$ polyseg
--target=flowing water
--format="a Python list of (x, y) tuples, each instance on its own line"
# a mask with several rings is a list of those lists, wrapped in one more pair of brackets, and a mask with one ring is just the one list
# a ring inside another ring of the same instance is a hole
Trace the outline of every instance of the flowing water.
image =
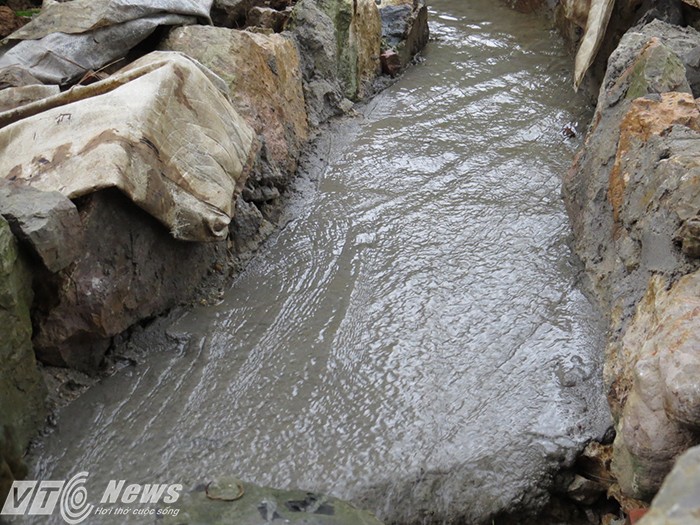
[(198, 308), (173, 321), (168, 330), (170, 344), (151, 350), (146, 361), (102, 382), (62, 412), (58, 430), (44, 441), (35, 469), (41, 479), (61, 479), (81, 470), (90, 472), (90, 486), (102, 487), (112, 478), (144, 483), (181, 483), (188, 487), (225, 473), (261, 484), (319, 490), (363, 503), (386, 518), (408, 522), (430, 513), (438, 521), (456, 516), (476, 521), (518, 503), (538, 504), (552, 473), (588, 439), (602, 434), (608, 422), (600, 381), (601, 333), (595, 312), (576, 287), (576, 274), (566, 242), (569, 230), (558, 190), (577, 144), (563, 140), (559, 131), (567, 121), (586, 118), (584, 103), (570, 88), (570, 58), (543, 16), (517, 14), (490, 0), (432, 0), (431, 9), (432, 40), (421, 63), (359, 111), (359, 116), (334, 125), (316, 145), (289, 208), (292, 219), (260, 252), (216, 307)]

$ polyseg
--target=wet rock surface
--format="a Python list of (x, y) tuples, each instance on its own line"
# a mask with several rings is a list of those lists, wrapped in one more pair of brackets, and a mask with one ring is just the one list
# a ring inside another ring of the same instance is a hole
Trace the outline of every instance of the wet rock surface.
[[(382, 32), (383, 44), (388, 48), (382, 50), (382, 68), (388, 74), (394, 76), (409, 63), (414, 56), (427, 44), (429, 36), (428, 15), (428, 9), (424, 2), (416, 2), (412, 0), (390, 1), (386, 0), (378, 5), (382, 23)], [(392, 67), (392, 60), (398, 65)]]
[[(660, 190), (664, 185), (693, 184), (692, 180), (685, 181), (681, 164), (689, 162), (696, 154), (692, 131), (697, 127), (697, 112), (682, 59), (686, 39), (673, 36), (693, 35), (700, 44), (700, 35), (691, 30), (679, 30), (661, 22), (653, 22), (639, 32), (629, 32), (611, 59), (605, 86), (601, 91), (597, 109), (583, 149), (565, 181), (564, 194), (575, 235), (575, 246), (591, 275), (593, 289), (608, 311), (618, 312), (617, 317), (627, 318), (645, 291), (652, 272), (680, 275), (689, 271), (695, 263), (682, 255), (673, 244), (673, 238), (681, 223), (690, 218), (678, 216), (686, 206), (693, 207), (694, 192), (674, 192), (673, 198), (687, 202), (667, 206), (659, 192), (654, 200), (644, 192)], [(658, 94), (683, 88), (688, 94)], [(650, 213), (645, 219), (649, 203), (659, 211)], [(640, 100), (634, 99), (646, 95), (659, 95)], [(662, 60), (662, 64), (655, 63), (651, 55)], [(650, 242), (640, 245), (643, 236)]]
[(217, 259), (216, 253), (225, 249), (218, 243), (189, 243), (175, 240), (165, 228), (117, 191), (102, 191), (85, 198), (78, 205), (84, 230), (80, 256), (72, 265), (42, 283), (35, 320), (36, 328), (34, 343), (38, 358), (48, 364), (92, 371), (96, 370), (109, 346), (112, 337), (119, 334), (138, 321), (157, 315), (193, 296), (196, 288)]
[(372, 92), (371, 83), (380, 71), (381, 18), (374, 0), (326, 0), (319, 2), (312, 0), (302, 0), (295, 5), (287, 25), (300, 47), (305, 96), (311, 125), (316, 126), (330, 117), (341, 113), (344, 99), (359, 100)]
[(636, 314), (625, 334), (617, 354), (609, 357), (606, 363), (606, 375), (613, 383), (621, 408), (619, 430), (615, 443), (612, 469), (625, 493), (647, 500), (654, 495), (679, 454), (700, 441), (697, 430), (700, 426), (700, 401), (697, 395), (697, 374), (700, 367), (697, 353), (700, 343), (697, 328), (700, 321), (700, 273), (695, 272), (683, 277), (667, 291), (668, 283), (657, 277), (651, 279), (647, 293), (638, 306)]
[(0, 409), (0, 501), (3, 501), (14, 479), (22, 479), (27, 471), (22, 459), (24, 451), (43, 423), (45, 387), (37, 367), (31, 342), (32, 329), (29, 311), (32, 299), (30, 271), (7, 222), (0, 216), (0, 324), (3, 333), (0, 339)]
[(610, 58), (593, 121), (584, 145), (566, 179), (563, 192), (574, 229), (576, 250), (585, 264), (591, 289), (609, 316), (611, 328), (606, 355), (604, 381), (617, 430), (611, 467), (624, 497), (648, 500), (655, 494), (679, 454), (698, 442), (698, 402), (692, 385), (697, 383), (695, 356), (700, 345), (697, 335), (700, 324), (697, 281), (698, 260), (695, 255), (695, 228), (700, 206), (698, 170), (700, 127), (700, 114), (695, 97), (698, 91), (696, 50), (700, 44), (700, 34), (692, 28), (681, 28), (656, 20), (628, 31)]

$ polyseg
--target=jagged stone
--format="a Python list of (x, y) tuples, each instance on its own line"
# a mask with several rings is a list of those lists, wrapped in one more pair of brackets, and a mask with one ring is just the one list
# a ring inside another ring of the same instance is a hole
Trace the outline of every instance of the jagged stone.
[(380, 70), (381, 19), (375, 0), (300, 0), (293, 9), (286, 27), (293, 33), (299, 44), (301, 51), (306, 95), (311, 121), (314, 125), (337, 113), (343, 97), (358, 100), (370, 93), (372, 82)]
[(700, 482), (700, 447), (694, 447), (678, 458), (672, 470), (663, 483), (650, 508), (638, 525), (691, 525), (700, 522)]
[(291, 38), (279, 34), (266, 35), (231, 29), (202, 26), (188, 26), (173, 30), (162, 44), (163, 48), (182, 52), (204, 64), (226, 82), (230, 90), (234, 108), (264, 140), (267, 158), (271, 163), (290, 174), (295, 172), (297, 160), (309, 134), (302, 85), (299, 53)]
[(275, 32), (279, 32), (283, 30), (284, 25), (289, 17), (290, 11), (285, 10), (281, 11), (266, 7), (255, 6), (248, 11), (246, 22), (247, 25), (269, 29)]
[(646, 297), (638, 304), (637, 313), (626, 332), (616, 358), (618, 366), (616, 382), (629, 384), (619, 421), (614, 451), (613, 469), (624, 493), (643, 499), (653, 496), (678, 455), (700, 441), (695, 429), (700, 428), (700, 398), (697, 393), (697, 374), (700, 369), (700, 358), (696, 355), (700, 344), (700, 271), (684, 276), (667, 292), (667, 282), (658, 276), (652, 279)]
[[(382, 34), (383, 42), (399, 55), (400, 68), (404, 68), (420, 50), (424, 48), (428, 41), (429, 35), (427, 6), (422, 1), (406, 0), (394, 0), (390, 2), (385, 1), (380, 4), (380, 12), (382, 23)], [(384, 69), (384, 60), (382, 64)]]
[(10, 184), (0, 180), (0, 214), (8, 221), (15, 236), (24, 243), (34, 252), (49, 271), (56, 272), (64, 268), (78, 257), (82, 248), (83, 229), (77, 209), (70, 200), (58, 192), (46, 192), (29, 187)]
[(700, 46), (700, 34), (690, 28), (678, 28), (657, 20), (627, 33), (610, 59), (591, 129), (573, 167), (565, 179), (564, 194), (575, 235), (575, 247), (587, 269), (592, 290), (610, 316), (611, 328), (604, 369), (604, 378), (617, 430), (612, 468), (624, 496), (640, 499), (652, 497), (680, 453), (698, 442), (699, 400), (693, 391), (696, 349), (700, 346), (696, 333), (700, 331), (697, 284), (699, 263), (694, 254), (694, 227), (700, 205), (700, 113), (693, 94), (697, 89), (694, 49)]
[(117, 190), (104, 190), (83, 198), (78, 206), (85, 232), (80, 256), (77, 261), (42, 284), (36, 300), (34, 343), (38, 359), (50, 365), (71, 367), (83, 371), (92, 372), (97, 368), (110, 344), (110, 339), (139, 321), (155, 316), (192, 297), (197, 287), (213, 264), (223, 243), (197, 243), (175, 240), (159, 222), (136, 206)]

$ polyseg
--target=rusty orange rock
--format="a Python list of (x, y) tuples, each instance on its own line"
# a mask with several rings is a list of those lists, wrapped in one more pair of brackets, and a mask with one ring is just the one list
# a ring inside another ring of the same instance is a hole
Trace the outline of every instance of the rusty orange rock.
[(630, 175), (622, 169), (634, 141), (645, 142), (653, 135), (661, 135), (675, 125), (681, 125), (700, 132), (700, 112), (697, 102), (690, 93), (669, 92), (661, 94), (660, 97), (643, 97), (634, 100), (620, 125), (620, 137), (614, 165), (610, 175), (610, 181), (608, 191), (608, 197), (613, 209), (613, 219), (617, 224), (624, 197), (624, 191)]

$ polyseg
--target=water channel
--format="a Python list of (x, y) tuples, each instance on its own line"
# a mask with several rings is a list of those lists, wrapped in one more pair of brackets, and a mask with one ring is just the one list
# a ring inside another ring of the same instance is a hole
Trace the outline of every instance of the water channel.
[(576, 285), (577, 271), (566, 242), (570, 232), (560, 195), (560, 183), (578, 143), (563, 140), (560, 131), (565, 122), (587, 119), (585, 100), (574, 95), (570, 83), (571, 58), (544, 16), (516, 13), (490, 0), (431, 0), (431, 40), (422, 61), (358, 112), (325, 132), (306, 163), (288, 210), (290, 222), (263, 247), (218, 305), (194, 309), (176, 318), (168, 329), (168, 344), (149, 349), (146, 361), (102, 382), (61, 412), (58, 429), (44, 440), (35, 469), (40, 479), (63, 479), (78, 471), (90, 471), (90, 486), (105, 486), (110, 479), (195, 485), (220, 475), (234, 475), (259, 484), (324, 491), (362, 503), (384, 518), (406, 523), (431, 513), (437, 522), (456, 516), (475, 521), (519, 502), (526, 505), (541, 501), (553, 472), (588, 439), (601, 435), (609, 422), (600, 382), (602, 332), (596, 313)]

